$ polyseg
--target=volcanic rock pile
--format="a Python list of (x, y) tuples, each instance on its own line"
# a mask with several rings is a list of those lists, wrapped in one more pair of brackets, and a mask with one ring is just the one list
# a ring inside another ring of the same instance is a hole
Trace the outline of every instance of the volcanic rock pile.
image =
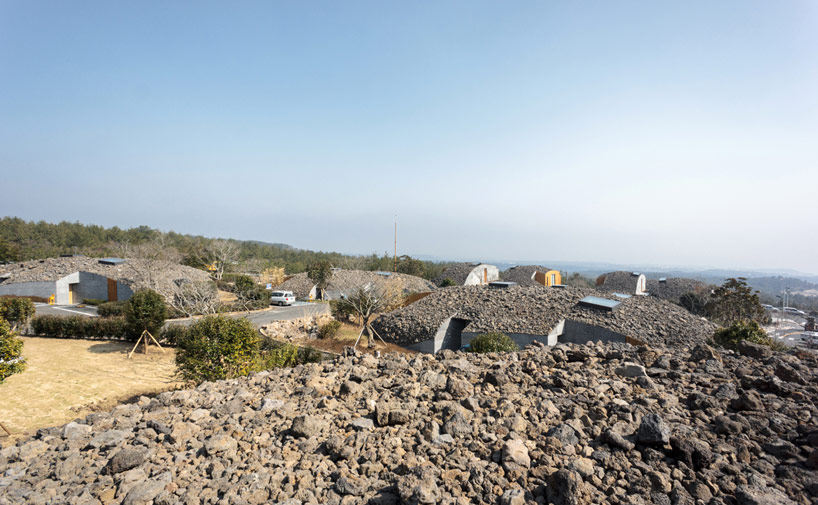
[(818, 501), (818, 453), (816, 355), (802, 351), (782, 355), (754, 345), (742, 346), (743, 355), (716, 351), (702, 344), (692, 349), (600, 344), (532, 347), (518, 353), (477, 355), (444, 351), (436, 355), (349, 355), (327, 362), (265, 372), (237, 380), (201, 384), (198, 388), (164, 393), (56, 428), (40, 430), (34, 437), (0, 449), (0, 504), (39, 503), (102, 504), (432, 504), (710, 504), (809, 504)]

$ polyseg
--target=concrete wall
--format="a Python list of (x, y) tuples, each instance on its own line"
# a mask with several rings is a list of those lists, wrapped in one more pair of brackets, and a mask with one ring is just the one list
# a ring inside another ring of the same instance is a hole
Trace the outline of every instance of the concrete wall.
[(56, 283), (52, 281), (45, 281), (41, 282), (27, 282), (8, 284), (0, 284), (0, 295), (27, 296), (33, 296), (48, 299), (51, 295), (56, 293)]
[[(75, 298), (74, 303), (78, 303), (82, 300), (87, 299), (95, 299), (108, 300), (108, 278), (102, 275), (88, 272), (79, 272), (79, 283), (75, 290)], [(121, 301), (129, 299), (134, 294), (129, 285), (117, 280), (117, 300)]]
[[(83, 300), (92, 298), (97, 299), (107, 300), (108, 296), (107, 283), (107, 278), (101, 275), (85, 272), (75, 272), (55, 281), (30, 282), (7, 284), (0, 284), (0, 295), (29, 296), (35, 296), (45, 298), (55, 295), (55, 304), (60, 305), (70, 304), (69, 285), (75, 284), (74, 297), (73, 303), (79, 303)], [(125, 283), (117, 280), (117, 300), (128, 300), (133, 294), (132, 289)]]
[[(69, 284), (79, 284), (79, 272), (75, 272), (56, 281), (56, 295), (55, 304), (60, 305), (66, 305), (71, 303), (69, 291), (70, 291)], [(72, 303), (79, 303), (79, 297), (75, 291), (75, 299)]]
[[(499, 280), (499, 268), (493, 265), (483, 264), (477, 266), (470, 272), (463, 285), (479, 285), (494, 281)], [(484, 283), (484, 270), (488, 280)]]
[(433, 338), (422, 342), (405, 346), (409, 349), (424, 353), (435, 353), (443, 349), (458, 350), (462, 349), (462, 331), (468, 325), (469, 321), (457, 318), (447, 318), (439, 327)]
[(557, 336), (558, 343), (569, 343), (584, 344), (590, 341), (597, 341), (623, 343), (627, 342), (626, 336), (620, 333), (605, 328), (576, 321), (570, 319), (561, 321), (563, 328), (561, 332)]
[[(556, 345), (556, 340), (551, 344), (549, 337), (550, 336), (538, 334), (514, 333), (502, 332), (511, 338), (521, 348), (533, 343), (535, 341), (549, 345)], [(464, 345), (470, 344), (473, 339), (484, 332), (464, 332), (462, 335), (462, 341)]]
[[(629, 342), (627, 337), (620, 333), (601, 327), (572, 320), (561, 320), (547, 335), (523, 333), (513, 333), (503, 332), (522, 348), (536, 341), (551, 346), (561, 343), (585, 344), (589, 341), (597, 341), (623, 343)], [(457, 318), (449, 318), (442, 323), (433, 338), (419, 343), (405, 346), (409, 349), (425, 353), (436, 353), (443, 349), (459, 350), (464, 346), (470, 344), (473, 339), (484, 332), (464, 331), (470, 321)]]

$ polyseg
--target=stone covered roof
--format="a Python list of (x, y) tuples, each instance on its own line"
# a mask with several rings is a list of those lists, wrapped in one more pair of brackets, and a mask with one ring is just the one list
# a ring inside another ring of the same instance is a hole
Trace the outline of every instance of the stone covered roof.
[(543, 286), (532, 278), (535, 272), (541, 272), (544, 274), (552, 269), (547, 267), (536, 265), (522, 265), (509, 268), (500, 274), (500, 278), (504, 281), (516, 282), (519, 286)]
[[(677, 344), (703, 341), (713, 333), (715, 325), (690, 313), (678, 306), (656, 298), (635, 296), (625, 299), (620, 299), (592, 289), (568, 287), (562, 288), (523, 287), (517, 286), (505, 289), (499, 289), (483, 286), (463, 286), (439, 290), (412, 304), (381, 316), (374, 323), (376, 329), (385, 339), (403, 345), (421, 342), (432, 338), (442, 323), (452, 316), (470, 321), (465, 331), (485, 332), (490, 331), (546, 335), (564, 318), (606, 328), (647, 343)], [(578, 301), (588, 295), (613, 299), (622, 303), (611, 312), (579, 306)]]
[[(425, 279), (410, 275), (398, 273), (389, 273), (385, 275), (377, 272), (358, 270), (334, 270), (327, 288), (328, 294), (339, 293), (350, 294), (360, 287), (364, 287), (372, 283), (381, 283), (392, 280), (398, 280), (402, 285), (405, 293), (411, 293), (431, 291), (436, 289), (436, 285)], [(291, 277), (274, 289), (292, 291), (297, 298), (307, 298), (315, 283), (307, 277), (307, 273), (299, 273)]]
[(620, 292), (624, 294), (634, 294), (637, 287), (638, 275), (634, 275), (634, 272), (620, 271), (615, 271), (600, 275), (597, 279), (597, 286), (599, 290), (613, 292)]
[(100, 263), (98, 258), (82, 256), (72, 256), (12, 263), (0, 266), (0, 284), (4, 285), (27, 282), (47, 282), (56, 281), (75, 272), (89, 272), (120, 281), (130, 286), (134, 291), (141, 288), (161, 288), (177, 280), (196, 282), (210, 280), (208, 273), (191, 267), (164, 261), (150, 261), (136, 258), (126, 259), (121, 263), (113, 265)]
[(647, 290), (650, 295), (679, 304), (680, 297), (689, 292), (694, 292), (701, 295), (705, 295), (709, 294), (713, 287), (707, 283), (693, 279), (685, 278), (668, 278), (662, 282), (657, 279), (647, 279)]
[(446, 279), (453, 281), (456, 286), (462, 286), (471, 272), (480, 265), (485, 264), (480, 262), (468, 263), (467, 261), (462, 263), (456, 263), (447, 267), (439, 277), (434, 280), (434, 283), (439, 286)]

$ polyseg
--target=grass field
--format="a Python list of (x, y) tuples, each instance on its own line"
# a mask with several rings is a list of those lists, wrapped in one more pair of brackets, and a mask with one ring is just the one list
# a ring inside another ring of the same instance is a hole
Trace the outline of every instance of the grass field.
[(110, 409), (118, 403), (136, 396), (164, 391), (177, 387), (173, 349), (167, 349), (162, 353), (152, 346), (148, 355), (142, 354), (142, 347), (130, 360), (126, 356), (133, 344), (123, 342), (23, 337), (24, 343), (23, 354), (28, 363), (25, 372), (9, 377), (0, 387), (0, 420), (15, 436), (41, 428), (65, 423), (96, 410)]

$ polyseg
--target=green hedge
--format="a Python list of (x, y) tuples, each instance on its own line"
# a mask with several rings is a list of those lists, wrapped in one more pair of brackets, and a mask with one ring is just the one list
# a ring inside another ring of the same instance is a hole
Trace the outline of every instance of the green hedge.
[(323, 339), (333, 338), (337, 335), (341, 328), (341, 322), (336, 320), (332, 320), (320, 326), (318, 330), (318, 338)]
[(124, 318), (106, 318), (79, 316), (71, 316), (67, 317), (48, 315), (34, 317), (31, 321), (31, 329), (33, 334), (37, 335), (62, 338), (88, 338), (111, 339), (127, 339), (126, 324)]
[(99, 316), (104, 317), (108, 317), (123, 316), (126, 307), (128, 302), (126, 301), (115, 301), (113, 302), (103, 302), (98, 305), (97, 310)]

